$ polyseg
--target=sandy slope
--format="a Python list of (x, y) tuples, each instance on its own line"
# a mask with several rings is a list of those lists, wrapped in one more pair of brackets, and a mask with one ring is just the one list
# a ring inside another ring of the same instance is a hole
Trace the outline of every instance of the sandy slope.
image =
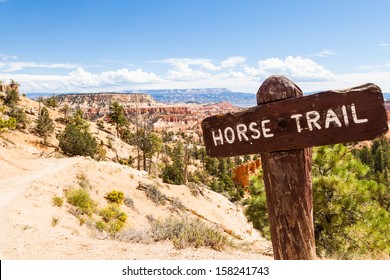
[[(244, 217), (241, 207), (235, 205), (219, 194), (203, 189), (204, 195), (193, 196), (187, 186), (167, 185), (156, 179), (151, 178), (145, 173), (111, 162), (98, 162), (85, 158), (43, 158), (40, 150), (30, 145), (28, 140), (8, 135), (0, 141), (0, 259), (7, 259), (265, 259), (271, 257), (261, 254), (270, 247), (270, 243), (261, 238)], [(148, 228), (147, 215), (152, 215), (157, 218), (173, 215), (170, 203), (159, 207), (148, 199), (143, 191), (136, 188), (140, 183), (157, 185), (164, 194), (172, 198), (177, 197), (189, 211), (184, 211), (183, 215), (202, 217), (241, 238), (236, 242), (250, 244), (246, 250), (227, 249), (221, 252), (206, 248), (177, 250), (170, 241), (155, 243), (132, 243), (116, 241), (96, 232), (85, 224), (81, 225), (75, 216), (69, 213), (70, 206), (66, 204), (60, 208), (53, 206), (51, 200), (54, 195), (64, 196), (64, 192), (79, 185), (81, 176), (89, 183), (88, 192), (103, 208), (107, 203), (104, 198), (105, 193), (114, 189), (122, 191), (134, 200), (135, 209), (121, 206), (128, 216), (126, 227), (141, 232)], [(55, 226), (51, 225), (53, 218), (59, 218), (59, 223)]]

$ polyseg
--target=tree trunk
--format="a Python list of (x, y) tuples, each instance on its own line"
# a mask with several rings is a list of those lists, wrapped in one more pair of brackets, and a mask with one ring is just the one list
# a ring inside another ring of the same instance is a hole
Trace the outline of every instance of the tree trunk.
[[(311, 148), (300, 149), (280, 152), (262, 153), (261, 158), (263, 168), (269, 220), (274, 255), (274, 259), (281, 260), (289, 260), (316, 259), (314, 235), (312, 195), (311, 169), (312, 157)], [(302, 96), (302, 91), (293, 82), (282, 76), (270, 76), (261, 86), (257, 94), (257, 105), (287, 98)]]

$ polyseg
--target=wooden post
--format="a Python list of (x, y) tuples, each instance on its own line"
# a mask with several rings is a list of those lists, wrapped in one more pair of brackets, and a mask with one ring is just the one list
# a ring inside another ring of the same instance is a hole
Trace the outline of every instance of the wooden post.
[(343, 90), (323, 92), (303, 97), (302, 91), (293, 82), (282, 76), (270, 76), (261, 86), (257, 94), (258, 106), (239, 112), (231, 112), (205, 118), (202, 122), (202, 129), (207, 155), (214, 157), (221, 157), (261, 153), (272, 241), (275, 259), (316, 259), (314, 235), (312, 191), (311, 179), (311, 146), (317, 146), (356, 141), (371, 140), (384, 134), (389, 130), (382, 92), (379, 87), (371, 83)]
[[(278, 152), (261, 153), (261, 159), (263, 168), (269, 220), (274, 255), (274, 259), (281, 260), (311, 260), (316, 258), (313, 217), (312, 189), (311, 174), (312, 155), (311, 148), (303, 148), (294, 150)], [(257, 101), (258, 105), (278, 100), (302, 96), (302, 92), (298, 86), (284, 76), (271, 76), (263, 82), (257, 93)], [(280, 126), (283, 126), (283, 120), (280, 120)]]

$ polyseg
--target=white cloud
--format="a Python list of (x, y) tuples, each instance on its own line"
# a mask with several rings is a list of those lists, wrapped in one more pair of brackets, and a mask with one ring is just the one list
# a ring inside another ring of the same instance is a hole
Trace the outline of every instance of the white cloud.
[[(13, 72), (18, 71), (29, 68), (50, 68), (55, 69), (53, 68), (62, 69), (70, 69), (78, 67), (78, 65), (69, 63), (45, 63), (25, 62), (11, 62), (5, 61), (7, 62), (0, 63), (0, 70), (4, 71), (5, 72)], [(11, 58), (15, 59), (18, 57), (13, 57)]]
[(246, 60), (246, 58), (241, 56), (232, 56), (234, 57), (229, 57), (221, 62), (221, 67), (224, 68), (232, 68), (238, 65), (243, 64)]
[(373, 82), (379, 85), (384, 92), (390, 92), (390, 73), (389, 68), (381, 67), (376, 69), (363, 66), (359, 69), (359, 73), (334, 74), (311, 59), (290, 56), (283, 59), (275, 57), (258, 61), (256, 68), (243, 64), (244, 60), (235, 60), (238, 64), (229, 64), (236, 65), (234, 69), (229, 67), (216, 66), (211, 59), (198, 59), (174, 58), (158, 61), (169, 65), (163, 74), (142, 69), (130, 70), (126, 68), (121, 68), (111, 71), (91, 71), (86, 68), (72, 64), (60, 64), (32, 63), (25, 65), (18, 65), (24, 69), (30, 67), (46, 66), (46, 73), (51, 73), (54, 67), (69, 67), (69, 73), (60, 75), (21, 74), (22, 71), (16, 72), (5, 72), (1, 69), (9, 69), (12, 61), (0, 61), (1, 79), (13, 79), (22, 84), (21, 92), (86, 92), (119, 91), (129, 89), (140, 90), (144, 89), (179, 88), (228, 88), (234, 91), (250, 92), (255, 93), (264, 79), (271, 75), (284, 75), (296, 82), (304, 92), (333, 89), (341, 89), (369, 82)]
[(271, 58), (259, 61), (258, 62), (258, 68), (245, 67), (245, 72), (249, 75), (255, 76), (264, 77), (272, 75), (284, 75), (292, 79), (301, 80), (314, 80), (318, 81), (325, 80), (329, 80), (334, 78), (334, 74), (327, 70), (322, 66), (318, 64), (312, 60), (305, 58), (288, 56), (284, 61), (279, 58)]
[(211, 74), (204, 71), (192, 69), (188, 64), (182, 62), (178, 62), (173, 65), (173, 69), (169, 69), (167, 73), (167, 78), (171, 80), (195, 80), (207, 78), (211, 78)]
[(318, 53), (314, 55), (316, 56), (325, 58), (326, 57), (327, 57), (336, 55), (337, 54), (327, 49), (323, 49), (325, 50), (322, 50)]
[(0, 60), (6, 61), (11, 59), (15, 59), (19, 58), (17, 56), (2, 54), (0, 54)]
[(390, 81), (388, 77), (390, 77), (390, 71), (377, 71), (375, 72), (353, 73), (348, 73), (336, 75), (333, 80), (318, 82), (302, 82), (298, 84), (304, 92), (309, 92), (321, 90), (331, 90), (344, 89), (361, 85), (368, 83), (374, 83), (379, 86), (384, 93), (390, 93)]
[(197, 66), (201, 69), (203, 69), (209, 71), (216, 71), (221, 69), (213, 64), (211, 59), (204, 59), (200, 58), (196, 59), (184, 58), (169, 58), (161, 61), (154, 61), (157, 62), (161, 62), (170, 64), (175, 67), (179, 65), (188, 65), (186, 66), (193, 65)]
[(121, 85), (135, 83), (150, 83), (158, 81), (159, 79), (157, 75), (153, 73), (146, 72), (141, 69), (130, 71), (126, 68), (121, 69), (114, 71), (101, 72), (100, 74), (94, 74), (86, 71), (81, 67), (77, 67), (77, 69), (69, 73), (67, 78), (64, 83), (66, 86), (99, 88), (99, 87), (103, 88), (105, 87)]

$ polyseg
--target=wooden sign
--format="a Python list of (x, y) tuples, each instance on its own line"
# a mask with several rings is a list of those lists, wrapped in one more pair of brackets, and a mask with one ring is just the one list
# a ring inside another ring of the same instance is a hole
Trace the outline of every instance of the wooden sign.
[(373, 139), (387, 132), (388, 128), (386, 112), (382, 93), (379, 87), (374, 84), (366, 84), (361, 86), (339, 91), (327, 91), (303, 97), (290, 98), (278, 101), (266, 103), (249, 109), (243, 112), (212, 116), (203, 120), (202, 125), (203, 134), (207, 155), (215, 157), (224, 157), (265, 152), (289, 150), (315, 146)]

